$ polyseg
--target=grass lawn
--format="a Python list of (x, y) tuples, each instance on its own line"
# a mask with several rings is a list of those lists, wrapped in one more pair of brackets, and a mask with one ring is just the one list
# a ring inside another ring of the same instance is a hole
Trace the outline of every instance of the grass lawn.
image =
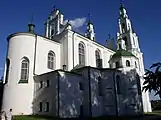
[(21, 116), (14, 116), (14, 120), (57, 120), (52, 118), (51, 117), (41, 116), (27, 116), (23, 115)]
[[(140, 116), (126, 117), (127, 116), (119, 117), (103, 117), (91, 118), (89, 119), (98, 120), (102, 119), (105, 120), (117, 120), (115, 119), (122, 120), (161, 120), (161, 111), (154, 111), (150, 113), (146, 113), (144, 116)], [(54, 118), (43, 116), (14, 116), (14, 120), (58, 120), (58, 118)]]

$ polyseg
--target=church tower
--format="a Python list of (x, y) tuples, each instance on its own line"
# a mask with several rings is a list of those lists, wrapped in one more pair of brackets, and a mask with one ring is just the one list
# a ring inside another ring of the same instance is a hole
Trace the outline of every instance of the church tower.
[(124, 39), (125, 41), (126, 48), (127, 50), (132, 52), (133, 53), (135, 51), (140, 52), (139, 44), (138, 41), (138, 37), (134, 31), (133, 27), (132, 26), (131, 21), (128, 16), (127, 12), (124, 6), (123, 5), (122, 3), (119, 10), (119, 20), (118, 18), (119, 32), (117, 34), (117, 39), (121, 38), (120, 37)]
[[(143, 54), (140, 49), (138, 39), (138, 37), (135, 32), (132, 25), (126, 10), (123, 4), (124, 3), (121, 3), (119, 11), (119, 17), (118, 21), (119, 31), (117, 34), (117, 52), (115, 53), (118, 53), (118, 50), (123, 49), (125, 55), (125, 52), (129, 54), (127, 55), (133, 55), (138, 59), (133, 59), (131, 62), (135, 63), (132, 65), (136, 68), (141, 79), (140, 84), (141, 82), (141, 88), (143, 87), (143, 83), (144, 81), (143, 77), (145, 73), (144, 70)], [(149, 98), (149, 93), (147, 92), (143, 92), (142, 94), (143, 102), (144, 112), (151, 112), (151, 106)], [(123, 52), (121, 52), (121, 55), (123, 55)]]
[(46, 22), (45, 23), (45, 28), (46, 26), (45, 33), (45, 37), (50, 38), (48, 39), (53, 39), (53, 37), (61, 32), (61, 28), (63, 27), (63, 15), (59, 10), (54, 8), (54, 10), (50, 13), (48, 18)]

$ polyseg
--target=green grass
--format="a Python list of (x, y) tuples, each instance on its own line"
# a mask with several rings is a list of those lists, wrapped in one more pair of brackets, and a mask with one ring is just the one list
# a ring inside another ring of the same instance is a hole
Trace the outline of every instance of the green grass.
[(50, 117), (44, 116), (28, 116), (22, 115), (20, 116), (14, 116), (14, 120), (56, 120), (56, 118), (54, 119)]
[[(146, 113), (144, 116), (136, 116), (130, 117), (126, 116), (118, 117), (103, 117), (91, 118), (94, 120), (154, 120), (152, 119), (157, 120), (161, 120), (161, 111), (154, 111), (150, 113)], [(58, 120), (58, 118), (54, 118), (45, 116), (14, 116), (14, 120)]]
[(161, 116), (161, 110), (155, 110), (155, 111), (147, 113), (145, 114), (148, 115), (157, 115)]

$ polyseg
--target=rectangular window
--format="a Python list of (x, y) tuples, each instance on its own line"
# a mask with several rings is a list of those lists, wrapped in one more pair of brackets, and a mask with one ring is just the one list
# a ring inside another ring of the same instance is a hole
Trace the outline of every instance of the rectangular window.
[(116, 68), (119, 68), (120, 67), (119, 62), (114, 63), (116, 64)]
[(49, 87), (50, 85), (50, 81), (48, 80), (46, 80), (46, 87)]
[(83, 85), (80, 81), (79, 83), (79, 88), (80, 90), (84, 90)]
[(49, 102), (46, 102), (45, 105), (45, 112), (49, 112)]
[(43, 81), (40, 81), (39, 86), (39, 88), (42, 88), (43, 86)]
[(102, 96), (102, 81), (101, 77), (98, 77), (98, 84), (99, 96)]
[(112, 64), (109, 64), (110, 68), (114, 67), (112, 65)]
[(120, 76), (116, 76), (116, 81), (117, 89), (117, 93), (120, 94)]
[(42, 105), (43, 105), (41, 101), (39, 104), (39, 112), (42, 112)]

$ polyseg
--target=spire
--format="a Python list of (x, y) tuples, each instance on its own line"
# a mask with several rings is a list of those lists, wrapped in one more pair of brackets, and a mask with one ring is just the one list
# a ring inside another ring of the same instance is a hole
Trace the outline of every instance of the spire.
[(33, 20), (33, 14), (32, 14), (30, 23), (32, 24)]
[(91, 18), (91, 14), (89, 12), (88, 17), (88, 24), (92, 24)]
[(53, 5), (52, 9), (54, 10), (51, 11), (51, 15), (54, 11), (58, 10), (56, 8), (56, 5)]
[(28, 25), (28, 32), (33, 33), (34, 33), (35, 24), (34, 26), (33, 21), (33, 14), (30, 21), (30, 23)]
[(54, 18), (51, 16), (57, 15), (61, 12), (60, 11), (56, 6), (57, 5), (53, 5), (52, 9), (49, 15), (49, 19), (52, 18), (50, 19)]
[(95, 37), (94, 26), (91, 21), (91, 14), (89, 12), (88, 16), (89, 18), (87, 26), (87, 33), (86, 34), (89, 39), (94, 40), (95, 40)]
[(123, 7), (124, 9), (124, 0), (120, 0), (120, 8)]
[(128, 18), (128, 16), (126, 10), (124, 6), (124, 0), (120, 0), (120, 9), (119, 7), (120, 13), (120, 18)]
[(109, 32), (108, 37), (108, 39), (106, 41), (106, 47), (110, 49), (115, 50), (115, 45), (114, 36), (113, 38)]
[(54, 12), (56, 9), (56, 5), (54, 5), (53, 8)]

